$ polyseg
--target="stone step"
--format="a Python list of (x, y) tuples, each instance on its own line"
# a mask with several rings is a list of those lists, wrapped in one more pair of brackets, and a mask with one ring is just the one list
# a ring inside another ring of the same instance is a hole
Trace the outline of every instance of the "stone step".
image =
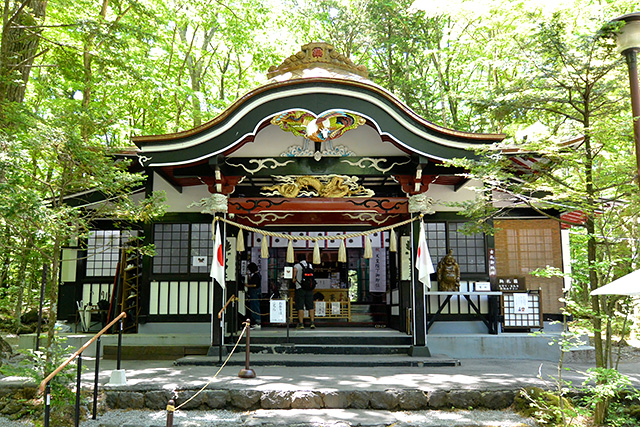
[[(391, 389), (374, 391), (360, 390), (263, 390), (234, 388), (229, 390), (207, 389), (201, 391), (194, 389), (176, 391), (177, 396), (175, 403), (182, 411), (226, 409), (235, 411), (282, 410), (318, 410), (322, 409), (410, 411), (434, 409), (468, 408), (503, 409), (511, 405), (518, 390), (490, 390), (484, 391), (468, 390), (432, 391), (426, 392), (414, 389)], [(105, 394), (105, 402), (108, 408), (134, 410), (138, 409), (165, 410), (168, 400), (174, 397), (174, 392), (167, 390), (129, 389), (106, 389)]]
[[(320, 354), (367, 355), (379, 355), (402, 354), (407, 355), (411, 349), (411, 345), (332, 345), (298, 344), (294, 343), (288, 344), (257, 344), (251, 340), (251, 353), (286, 354)], [(246, 345), (238, 345), (236, 351), (244, 353)], [(232, 350), (234, 345), (230, 344), (225, 347), (229, 353)]]
[[(251, 353), (250, 358), (250, 366), (325, 367), (397, 367), (460, 366), (460, 361), (444, 355), (435, 355), (431, 357), (414, 357), (403, 354), (375, 355), (349, 355), (335, 354), (331, 355), (321, 354), (281, 354)], [(208, 356), (188, 356), (178, 359), (174, 363), (178, 366), (220, 366), (221, 362), (227, 359), (228, 355), (220, 355), (215, 347)], [(246, 361), (246, 354), (237, 350), (229, 359), (226, 365), (244, 366)]]

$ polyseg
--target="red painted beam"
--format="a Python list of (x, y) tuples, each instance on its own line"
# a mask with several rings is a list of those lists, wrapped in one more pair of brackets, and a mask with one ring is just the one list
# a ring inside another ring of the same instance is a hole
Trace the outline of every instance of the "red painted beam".
[(380, 198), (230, 198), (228, 203), (229, 213), (241, 215), (246, 214), (271, 213), (307, 213), (311, 212), (356, 213), (365, 212), (383, 214), (408, 214), (408, 198)]

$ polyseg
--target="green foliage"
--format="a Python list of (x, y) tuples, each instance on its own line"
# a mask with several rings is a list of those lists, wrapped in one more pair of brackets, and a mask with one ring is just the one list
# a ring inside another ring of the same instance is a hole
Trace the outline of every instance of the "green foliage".
[[(615, 369), (597, 368), (589, 368), (587, 371), (587, 377), (583, 384), (583, 388), (586, 394), (583, 402), (590, 408), (594, 408), (598, 402), (608, 401), (620, 397), (625, 393), (631, 398), (639, 396), (637, 390), (633, 389), (629, 378), (619, 372)], [(632, 391), (631, 395), (627, 391)]]
[[(19, 350), (19, 353), (23, 355), (17, 364), (8, 363), (1, 366), (0, 371), (3, 375), (9, 376), (28, 377), (34, 384), (39, 384), (46, 376), (60, 365), (72, 354), (73, 350), (69, 347), (65, 345), (66, 338), (56, 337), (54, 343), (45, 351), (35, 351), (31, 349), (23, 350)], [(75, 381), (77, 370), (77, 366), (75, 361), (70, 363), (50, 381), (51, 389), (51, 405), (61, 411), (66, 407), (72, 405), (75, 399), (75, 395), (71, 388)]]
[(563, 421), (563, 413), (571, 417), (575, 417), (577, 413), (570, 401), (564, 397), (560, 397), (556, 394), (538, 387), (529, 387), (521, 389), (519, 394), (515, 397), (514, 402), (515, 409), (523, 415), (529, 418), (532, 418), (541, 425), (548, 426), (553, 426), (562, 425)]

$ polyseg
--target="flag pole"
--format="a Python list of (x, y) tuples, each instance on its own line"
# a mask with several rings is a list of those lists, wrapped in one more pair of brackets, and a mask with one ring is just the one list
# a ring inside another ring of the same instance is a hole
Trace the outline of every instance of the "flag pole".
[(411, 225), (410, 229), (411, 241), (410, 248), (411, 246), (411, 253), (412, 257), (411, 268), (412, 272), (411, 277), (411, 281), (412, 285), (411, 288), (412, 308), (411, 317), (412, 339), (412, 344), (415, 348), (417, 342), (416, 331), (416, 286), (415, 269), (414, 264), (417, 259), (417, 254), (415, 248), (415, 240), (414, 231), (415, 227)]
[[(223, 227), (221, 239), (221, 244), (223, 249), (222, 253), (224, 261), (223, 266), (224, 266), (223, 271), (222, 278), (223, 282), (221, 283), (222, 287), (222, 302), (223, 307), (227, 299), (226, 284), (226, 227), (226, 222), (224, 222)], [(225, 341), (225, 330), (226, 314), (226, 310), (223, 310), (221, 321), (221, 348), (223, 348)], [(226, 220), (226, 214), (223, 214), (223, 215)]]

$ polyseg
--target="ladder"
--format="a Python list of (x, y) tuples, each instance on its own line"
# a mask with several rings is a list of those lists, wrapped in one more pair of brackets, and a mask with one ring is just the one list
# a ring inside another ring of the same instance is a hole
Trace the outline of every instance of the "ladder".
[(142, 255), (139, 249), (139, 244), (137, 240), (125, 243), (120, 254), (120, 259), (117, 268), (111, 300), (110, 319), (114, 313), (126, 312), (126, 317), (123, 327), (123, 332), (133, 333), (137, 333), (138, 325), (138, 318), (140, 311), (140, 291), (142, 275)]

